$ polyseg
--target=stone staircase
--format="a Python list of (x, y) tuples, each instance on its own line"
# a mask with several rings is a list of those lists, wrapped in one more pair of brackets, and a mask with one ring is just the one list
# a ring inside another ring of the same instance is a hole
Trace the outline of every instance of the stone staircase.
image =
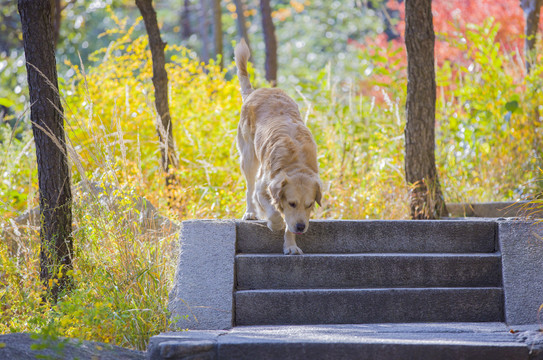
[(235, 325), (359, 324), (372, 323), (440, 322), (500, 322), (504, 321), (501, 260), (496, 241), (496, 225), (491, 222), (444, 221), (438, 223), (429, 221), (409, 222), (358, 221), (320, 222), (312, 222), (308, 234), (300, 238), (299, 245), (306, 253), (302, 256), (285, 256), (280, 253), (281, 240), (266, 234), (267, 230), (244, 222), (238, 226), (237, 239), (235, 302)]
[[(181, 237), (181, 253), (174, 288), (170, 295), (170, 312), (178, 318), (177, 325), (190, 331), (165, 333), (152, 337), (147, 352), (147, 359), (461, 359), (543, 359), (543, 337), (535, 324), (543, 286), (543, 246), (538, 241), (543, 238), (543, 226), (515, 221), (477, 220), (410, 221), (312, 221), (306, 235), (296, 237), (298, 245), (305, 253), (299, 257), (282, 255), (282, 234), (270, 232), (263, 222), (198, 220), (184, 222)], [(524, 327), (511, 328), (511, 324), (529, 324)]]

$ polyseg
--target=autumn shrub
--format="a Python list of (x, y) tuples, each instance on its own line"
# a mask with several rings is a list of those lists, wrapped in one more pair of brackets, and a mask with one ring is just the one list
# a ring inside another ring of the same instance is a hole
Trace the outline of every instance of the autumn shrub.
[(68, 293), (61, 295), (57, 304), (42, 301), (45, 290), (39, 279), (39, 227), (31, 223), (19, 225), (12, 221), (0, 223), (3, 240), (0, 244), (0, 333), (11, 332), (36, 332), (52, 339), (62, 336), (106, 342), (137, 349), (145, 349), (149, 337), (168, 328), (167, 300), (175, 266), (177, 238), (164, 229), (146, 230), (139, 219), (143, 209), (133, 207), (140, 197), (127, 184), (121, 189), (106, 183), (99, 183), (97, 178), (91, 177), (91, 181), (99, 187), (112, 189), (111, 197), (115, 199), (114, 203), (84, 193), (82, 185), (74, 188), (74, 245), (73, 260), (74, 270), (67, 273), (74, 278), (75, 287)]
[[(530, 74), (525, 75), (523, 58), (518, 51), (507, 51), (497, 37), (503, 25), (492, 18), (478, 24), (469, 24), (444, 34), (440, 34), (440, 41), (455, 49), (462, 57), (462, 61), (443, 59), (436, 69), (437, 96), (436, 117), (436, 156), (438, 168), (447, 202), (465, 201), (470, 202), (528, 199), (542, 191), (541, 182), (536, 181), (543, 159), (542, 134), (540, 130), (543, 98), (541, 74), (543, 70), (540, 60), (535, 63)], [(405, 104), (406, 70), (406, 55), (399, 43), (390, 43), (386, 46), (371, 44), (361, 47), (360, 59), (366, 76), (359, 81), (360, 91), (363, 95), (375, 97), (377, 102), (385, 104), (384, 93), (397, 100), (398, 104)], [(541, 40), (537, 46), (541, 49)]]
[[(444, 140), (441, 144), (439, 155), (443, 172), (447, 171), (449, 188), (462, 188), (461, 197), (473, 200), (484, 198), (500, 200), (526, 198), (530, 198), (542, 190), (541, 185), (536, 183), (543, 158), (541, 143), (542, 138), (540, 113), (543, 100), (543, 82), (541, 78), (543, 67), (539, 64), (533, 67), (532, 72), (526, 76), (524, 72), (523, 59), (515, 52), (504, 51), (496, 38), (501, 25), (489, 19), (480, 26), (474, 26), (465, 33), (465, 48), (469, 62), (469, 66), (460, 66), (447, 62), (440, 68), (443, 79), (449, 72), (449, 83), (455, 82), (462, 85), (451, 87), (445, 80), (440, 86), (451, 88), (448, 92), (445, 88), (439, 103), (439, 121)], [(466, 180), (470, 182), (471, 186), (464, 186)]]

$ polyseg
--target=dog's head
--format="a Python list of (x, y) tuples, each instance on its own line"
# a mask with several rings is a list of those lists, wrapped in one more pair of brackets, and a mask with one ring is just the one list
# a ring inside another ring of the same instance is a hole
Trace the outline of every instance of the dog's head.
[(301, 173), (289, 177), (283, 171), (271, 181), (269, 187), (269, 192), (272, 198), (272, 202), (276, 207), (284, 216), (289, 231), (296, 234), (301, 234), (306, 232), (308, 228), (310, 215), (315, 203), (321, 205), (321, 183), (318, 176)]

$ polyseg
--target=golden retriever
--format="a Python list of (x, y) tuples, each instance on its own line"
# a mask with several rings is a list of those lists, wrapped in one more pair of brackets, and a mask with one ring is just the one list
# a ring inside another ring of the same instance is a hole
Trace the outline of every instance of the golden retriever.
[(314, 207), (315, 202), (320, 205), (321, 199), (321, 182), (318, 174), (317, 147), (311, 133), (302, 120), (297, 104), (282, 90), (275, 88), (264, 88), (253, 90), (247, 72), (247, 63), (250, 53), (243, 39), (235, 48), (235, 58), (243, 102), (237, 136), (237, 143), (240, 154), (241, 168), (247, 183), (247, 191), (246, 195), (247, 207), (243, 220), (253, 220), (260, 219), (267, 220), (267, 226), (273, 231), (285, 229), (283, 250), (285, 254), (303, 254), (302, 250), (296, 245), (295, 234), (303, 234), (308, 230), (310, 214)]

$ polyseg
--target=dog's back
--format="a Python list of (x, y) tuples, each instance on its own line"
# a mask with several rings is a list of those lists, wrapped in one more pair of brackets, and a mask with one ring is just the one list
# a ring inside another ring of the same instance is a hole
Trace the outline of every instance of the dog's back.
[(305, 125), (301, 117), (297, 103), (281, 89), (275, 88), (262, 88), (254, 90), (251, 85), (247, 70), (247, 63), (250, 53), (246, 44), (243, 39), (235, 48), (235, 59), (240, 83), (243, 102), (240, 121), (238, 128), (238, 135), (253, 145), (259, 162), (274, 175), (281, 169), (286, 169), (290, 164), (299, 162), (313, 171), (318, 173), (318, 167), (316, 159), (316, 144), (309, 130)]

